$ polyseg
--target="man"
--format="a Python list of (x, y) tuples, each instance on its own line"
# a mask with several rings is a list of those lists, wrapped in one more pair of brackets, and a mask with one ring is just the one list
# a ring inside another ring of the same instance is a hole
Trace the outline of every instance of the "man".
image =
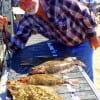
[[(100, 41), (98, 37), (97, 38), (95, 29), (96, 25), (94, 18), (89, 12), (88, 8), (87, 8), (79, 3), (78, 1), (74, 0), (26, 0), (20, 0), (19, 3), (19, 5), (26, 13), (20, 22), (18, 28), (18, 30), (15, 36), (13, 37), (7, 34), (9, 33), (5, 32), (4, 33), (4, 40), (6, 40), (8, 46), (11, 51), (16, 52), (16, 51), (24, 48), (27, 41), (31, 35), (31, 33), (39, 33), (44, 36), (58, 43), (60, 44), (58, 45), (65, 45), (68, 53), (67, 55), (69, 56), (73, 56), (82, 61), (86, 64), (86, 67), (84, 69), (89, 76), (92, 81), (93, 81), (93, 65), (92, 61), (93, 53), (93, 49), (97, 49), (100, 45)], [(3, 29), (3, 25), (6, 26), (8, 25), (3, 24), (2, 20), (0, 20), (0, 27), (1, 31)], [(6, 30), (7, 32), (7, 28), (5, 28)]]

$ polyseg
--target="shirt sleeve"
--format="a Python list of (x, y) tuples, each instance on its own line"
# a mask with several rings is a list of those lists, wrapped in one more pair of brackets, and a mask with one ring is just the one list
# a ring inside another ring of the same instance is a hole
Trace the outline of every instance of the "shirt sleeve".
[(74, 16), (75, 19), (81, 21), (82, 21), (83, 24), (85, 28), (85, 32), (88, 39), (89, 38), (96, 35), (96, 31), (95, 28), (97, 25), (95, 18), (95, 17), (92, 11), (90, 12), (88, 8), (79, 2), (78, 1), (70, 0), (64, 0), (66, 1), (67, 9), (70, 13), (73, 17)]
[(16, 51), (24, 48), (26, 43), (28, 39), (31, 35), (31, 26), (29, 21), (28, 18), (23, 18), (20, 22), (19, 24), (17, 33), (13, 36), (11, 34), (9, 37), (8, 43), (7, 43), (9, 48), (10, 48), (11, 51), (15, 52)]
[(95, 17), (92, 11), (90, 12), (87, 11), (89, 10), (85, 10), (83, 13), (83, 22), (86, 28), (86, 33), (88, 38), (89, 38), (96, 35), (96, 30), (95, 29), (97, 25), (95, 18)]

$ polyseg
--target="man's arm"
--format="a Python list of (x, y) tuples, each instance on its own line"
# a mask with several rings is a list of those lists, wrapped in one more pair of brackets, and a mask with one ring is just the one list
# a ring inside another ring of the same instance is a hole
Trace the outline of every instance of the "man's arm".
[[(14, 52), (16, 51), (24, 48), (27, 41), (31, 34), (31, 28), (30, 24), (28, 20), (28, 18), (23, 18), (20, 22), (19, 24), (17, 33), (13, 36), (8, 33), (7, 30), (7, 25), (2, 24), (3, 28), (0, 26), (3, 31), (4, 29), (3, 33), (4, 41), (7, 45), (10, 50)], [(1, 20), (0, 20), (1, 23), (3, 21)]]
[(87, 7), (75, 0), (74, 2), (74, 0), (70, 1), (69, 0), (65, 0), (65, 4), (67, 9), (70, 13), (70, 14), (76, 18), (76, 20), (82, 21), (82, 23), (83, 23), (86, 30), (85, 31), (87, 37), (90, 41), (91, 46), (94, 50), (95, 49), (100, 46), (100, 39), (96, 36), (96, 32), (95, 28), (97, 25), (95, 18), (93, 13), (90, 13), (89, 9)]

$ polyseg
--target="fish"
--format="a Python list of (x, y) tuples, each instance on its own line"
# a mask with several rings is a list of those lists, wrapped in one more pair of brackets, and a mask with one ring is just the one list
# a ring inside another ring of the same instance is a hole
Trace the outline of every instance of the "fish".
[(35, 85), (39, 85), (52, 86), (57, 85), (66, 84), (64, 83), (70, 84), (69, 81), (68, 81), (63, 78), (61, 78), (57, 76), (50, 74), (35, 74), (33, 75), (27, 76), (19, 78), (18, 81), (22, 83), (30, 84)]
[(7, 87), (11, 95), (13, 100), (62, 100), (61, 96), (56, 93), (52, 88), (51, 90), (51, 87), (42, 86), (38, 85), (35, 85), (25, 84), (18, 81), (8, 81), (7, 83)]
[(72, 59), (70, 56), (69, 58), (61, 59), (59, 59), (47, 61), (39, 65), (35, 66), (34, 66), (30, 69), (29, 74), (41, 74), (45, 73), (52, 74), (58, 73), (58, 72), (66, 70), (67, 71), (68, 71), (72, 70), (75, 66), (76, 65), (80, 66), (85, 67), (85, 64), (81, 61), (76, 59)]

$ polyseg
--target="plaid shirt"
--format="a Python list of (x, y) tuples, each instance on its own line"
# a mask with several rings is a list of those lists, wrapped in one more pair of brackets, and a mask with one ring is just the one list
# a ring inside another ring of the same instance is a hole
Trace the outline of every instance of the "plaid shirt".
[(36, 15), (31, 15), (25, 14), (21, 21), (20, 22), (18, 28), (18, 30), (15, 36), (11, 36), (9, 39), (8, 46), (13, 50), (22, 49), (24, 48), (27, 41), (31, 35), (31, 33), (39, 33), (44, 36), (50, 39), (63, 44), (70, 46), (74, 46), (79, 44), (83, 42), (91, 37), (96, 35), (96, 33), (95, 29), (96, 23), (93, 15), (91, 15), (87, 7), (86, 7), (81, 4), (76, 0), (40, 0), (40, 2), (48, 19), (48, 22), (44, 21), (40, 16)]

